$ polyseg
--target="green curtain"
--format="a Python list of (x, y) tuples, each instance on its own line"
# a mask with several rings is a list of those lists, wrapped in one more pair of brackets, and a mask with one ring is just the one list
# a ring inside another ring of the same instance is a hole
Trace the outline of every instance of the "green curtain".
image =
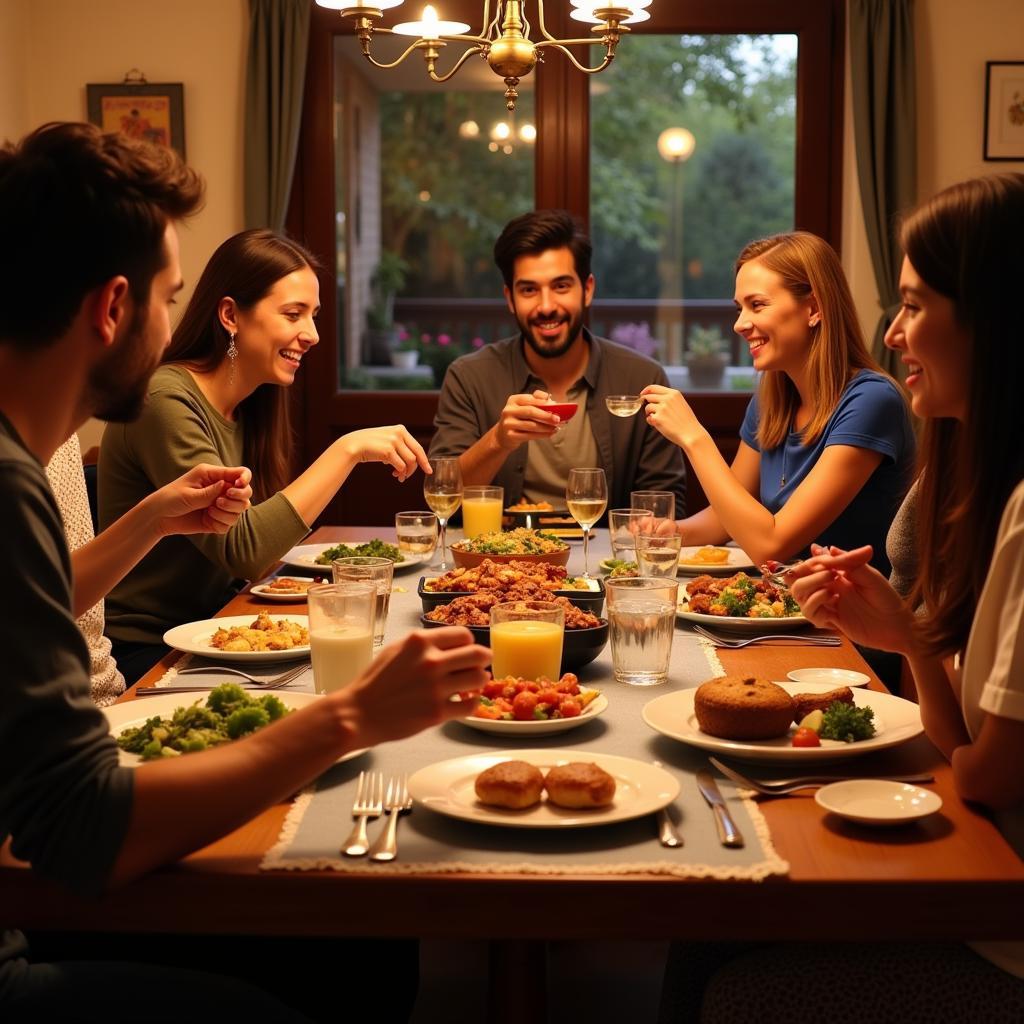
[(295, 164), (301, 119), (311, 8), (311, 0), (250, 0), (250, 26), (246, 85), (244, 207), (246, 226), (283, 230)]
[(898, 214), (917, 201), (916, 106), (913, 0), (850, 0), (849, 16), (852, 93), (857, 170), (868, 240), (882, 312), (871, 347), (882, 366), (897, 376), (902, 368), (897, 355), (884, 348), (883, 337), (898, 308), (898, 277), (902, 256), (896, 237)]

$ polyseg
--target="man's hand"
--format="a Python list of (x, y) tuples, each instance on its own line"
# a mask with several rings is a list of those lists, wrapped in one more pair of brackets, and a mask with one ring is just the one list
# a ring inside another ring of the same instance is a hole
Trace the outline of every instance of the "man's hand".
[(526, 442), (551, 437), (561, 421), (557, 415), (544, 410), (543, 406), (551, 403), (551, 396), (545, 391), (537, 390), (531, 395), (521, 394), (513, 395), (509, 398), (494, 429), (496, 442), (503, 450), (511, 452)]
[(159, 536), (204, 533), (226, 533), (249, 507), (252, 494), (250, 469), (243, 467), (225, 467), (217, 465), (199, 464), (180, 477), (149, 495), (143, 503)]
[(370, 428), (352, 432), (339, 439), (339, 443), (352, 458), (359, 462), (380, 462), (392, 466), (393, 475), (401, 482), (414, 473), (418, 465), (426, 475), (432, 473), (426, 453), (403, 425), (396, 425)]
[[(408, 736), (449, 719), (466, 717), (476, 706), (476, 695), (489, 678), (485, 668), (491, 661), (491, 650), (474, 644), (472, 634), (465, 627), (443, 627), (435, 629), (413, 631), (401, 642), (387, 647), (374, 659), (369, 669), (351, 686), (339, 692), (338, 700), (353, 707), (355, 714), (352, 723), (360, 745), (371, 745)], [(469, 694), (458, 703), (450, 700), (455, 694)]]

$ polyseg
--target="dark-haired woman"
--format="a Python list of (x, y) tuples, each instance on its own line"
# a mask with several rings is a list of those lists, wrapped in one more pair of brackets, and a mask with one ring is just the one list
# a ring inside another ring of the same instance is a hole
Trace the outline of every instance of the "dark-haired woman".
[(268, 230), (249, 230), (226, 240), (211, 257), (152, 382), (144, 412), (134, 423), (109, 425), (102, 441), (99, 475), (100, 519), (104, 528), (152, 491), (200, 462), (250, 466), (255, 504), (226, 535), (165, 538), (107, 598), (107, 632), (114, 642), (114, 654), (129, 683), (138, 677), (166, 652), (160, 640), (168, 627), (209, 616), (225, 603), (238, 579), (254, 579), (301, 539), (358, 463), (376, 461), (390, 465), (399, 481), (428, 464), (424, 451), (402, 425), (361, 430), (339, 437), (305, 472), (290, 480), (291, 439), (287, 392), (308, 350), (319, 341), (315, 320), (320, 304), (315, 258), (293, 242)]

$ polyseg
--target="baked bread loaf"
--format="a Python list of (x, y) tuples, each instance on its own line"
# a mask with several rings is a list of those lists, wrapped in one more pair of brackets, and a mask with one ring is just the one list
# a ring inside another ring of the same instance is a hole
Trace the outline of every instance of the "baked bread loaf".
[(769, 739), (787, 734), (794, 716), (794, 701), (783, 688), (772, 682), (754, 677), (724, 676), (708, 681), (698, 687), (694, 697), (694, 709), (701, 732), (724, 739), (743, 740)]
[(475, 792), (481, 802), (495, 806), (513, 809), (523, 809), (532, 806), (540, 801), (544, 785), (544, 776), (538, 768), (524, 761), (514, 760), (496, 764), (480, 773), (475, 780)]
[(594, 763), (573, 762), (550, 769), (547, 774), (545, 784), (550, 802), (566, 808), (598, 808), (612, 804), (617, 784), (612, 776)]
[(816, 710), (826, 711), (836, 700), (843, 703), (853, 704), (854, 700), (851, 688), (846, 686), (820, 694), (807, 693), (793, 695), (794, 707), (793, 720), (799, 722), (807, 715)]

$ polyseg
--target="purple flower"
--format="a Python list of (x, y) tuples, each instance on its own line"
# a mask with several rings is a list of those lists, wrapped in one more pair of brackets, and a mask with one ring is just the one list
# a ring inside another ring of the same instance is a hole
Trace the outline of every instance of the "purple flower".
[(640, 354), (651, 357), (658, 351), (659, 341), (651, 336), (649, 325), (645, 322), (641, 323), (622, 323), (613, 328), (610, 333), (611, 340), (626, 347), (632, 348)]
[(484, 340), (479, 337), (474, 337), (471, 342), (472, 348), (477, 349), (484, 347)]

